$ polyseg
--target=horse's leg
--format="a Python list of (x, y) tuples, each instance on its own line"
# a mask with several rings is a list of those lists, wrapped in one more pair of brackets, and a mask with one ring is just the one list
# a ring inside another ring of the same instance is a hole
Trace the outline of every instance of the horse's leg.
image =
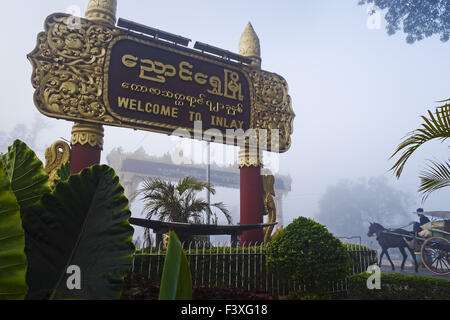
[(412, 249), (408, 247), (408, 249), (413, 258), (415, 265), (415, 271), (417, 274), (418, 270), (418, 264), (416, 258), (416, 256), (414, 250), (412, 250)]
[(386, 249), (382, 248), (382, 251), (380, 255), (379, 266), (380, 267), (381, 267), (382, 259)]
[(403, 272), (405, 261), (406, 263), (407, 255), (405, 251), (404, 247), (399, 247), (399, 249), (403, 257), (403, 260), (401, 265), (401, 269)]
[(392, 267), (392, 270), (395, 270), (395, 267), (388, 253), (388, 251), (386, 248), (386, 255)]

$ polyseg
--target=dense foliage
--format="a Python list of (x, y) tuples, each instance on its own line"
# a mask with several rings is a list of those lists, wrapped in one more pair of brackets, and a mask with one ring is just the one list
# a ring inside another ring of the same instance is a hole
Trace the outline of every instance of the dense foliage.
[[(43, 165), (32, 150), (23, 142), (17, 140), (0, 159), (0, 208), (5, 209), (0, 211), (0, 299), (31, 299), (112, 299), (120, 297), (124, 278), (131, 268), (133, 253), (135, 249), (132, 243), (133, 230), (128, 221), (131, 215), (128, 206), (128, 202), (119, 183), (119, 179), (112, 168), (99, 165), (84, 169), (80, 174), (61, 179), (52, 190), (48, 187), (48, 176), (43, 169)], [(74, 279), (71, 269), (80, 271), (77, 290), (70, 290), (68, 283)]]
[(370, 274), (366, 273), (361, 273), (348, 278), (348, 298), (359, 300), (450, 300), (450, 281), (429, 276), (415, 276), (405, 275), (397, 273), (393, 274), (381, 274), (381, 290), (374, 289), (370, 291), (367, 287), (367, 280)]
[(310, 292), (321, 292), (329, 289), (330, 283), (339, 281), (345, 278), (350, 272), (350, 258), (343, 244), (337, 239), (323, 226), (308, 218), (301, 217), (296, 219), (279, 233), (279, 235), (272, 240), (267, 249), (268, 251), (267, 257), (268, 269), (279, 277), (288, 280), (294, 280), (299, 282), (310, 288)]
[(360, 0), (358, 4), (374, 4), (382, 10), (387, 10), (385, 17), (387, 24), (387, 34), (392, 35), (401, 29), (407, 34), (406, 41), (410, 44), (435, 34), (439, 35), (442, 42), (448, 41), (450, 36), (450, 0)]

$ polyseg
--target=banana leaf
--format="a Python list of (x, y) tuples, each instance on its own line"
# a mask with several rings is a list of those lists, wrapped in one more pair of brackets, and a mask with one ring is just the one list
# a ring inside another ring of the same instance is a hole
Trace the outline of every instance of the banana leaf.
[[(80, 174), (71, 176), (67, 181), (59, 181), (52, 192), (43, 196), (38, 204), (29, 208), (23, 216), (23, 224), (26, 235), (26, 251), (28, 262), (27, 282), (29, 287), (28, 299), (69, 299), (108, 300), (120, 298), (125, 277), (131, 268), (133, 254), (135, 249), (132, 243), (133, 229), (128, 222), (131, 215), (128, 205), (128, 199), (123, 195), (124, 191), (114, 170), (107, 166), (97, 165), (83, 170)], [(80, 277), (81, 289), (71, 289), (67, 282), (72, 275), (67, 271), (73, 266), (77, 266), (81, 272)]]
[(8, 153), (4, 154), (1, 159), (4, 167), (5, 173), (11, 184), (12, 189), (17, 199), (22, 213), (30, 206), (34, 204), (40, 199), (42, 195), (48, 193), (50, 190), (48, 186), (48, 176), (44, 171), (42, 163), (31, 149), (23, 142), (17, 139), (8, 149)]
[(174, 231), (170, 231), (167, 251), (164, 264), (159, 297), (159, 300), (192, 300), (192, 284), (191, 275), (187, 259), (180, 241)]
[(27, 260), (24, 252), (25, 244), (25, 235), (22, 226), (22, 222), (20, 214), (20, 209), (7, 177), (0, 161), (0, 300), (22, 300), (26, 296), (28, 288), (26, 282)]

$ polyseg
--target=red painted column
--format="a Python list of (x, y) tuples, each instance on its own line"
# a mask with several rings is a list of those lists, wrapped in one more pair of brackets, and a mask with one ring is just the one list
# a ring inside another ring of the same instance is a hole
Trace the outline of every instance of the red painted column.
[(75, 123), (72, 129), (71, 146), (71, 174), (77, 174), (86, 168), (96, 164), (100, 164), (101, 154), (103, 147), (103, 141), (104, 133), (103, 126), (94, 124), (79, 123)]
[[(248, 150), (241, 149), (239, 157), (240, 177), (240, 224), (259, 224), (263, 223), (263, 213), (264, 209), (263, 198), (263, 192), (260, 156), (253, 155), (253, 157), (250, 156)], [(264, 232), (262, 228), (243, 232), (240, 239), (240, 246), (262, 244), (264, 241)]]

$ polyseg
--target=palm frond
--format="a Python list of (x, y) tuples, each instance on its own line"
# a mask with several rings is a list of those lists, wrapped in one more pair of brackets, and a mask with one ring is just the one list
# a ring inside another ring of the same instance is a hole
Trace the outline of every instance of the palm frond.
[[(404, 141), (400, 143), (393, 155), (389, 158), (391, 159), (401, 152), (401, 156), (390, 170), (393, 170), (398, 179), (400, 177), (405, 165), (408, 160), (415, 151), (423, 144), (431, 140), (438, 139), (443, 141), (450, 137), (450, 103), (447, 103), (440, 107), (436, 108), (435, 114), (428, 110), (429, 117), (424, 116), (420, 117), (425, 121), (420, 128), (407, 135), (407, 137)], [(442, 101), (443, 102), (450, 101), (450, 99)]]
[(215, 203), (210, 205), (217, 208), (224, 214), (225, 218), (226, 217), (228, 224), (232, 224), (232, 218), (230, 212), (226, 207), (223, 202), (218, 202), (220, 203)]
[(422, 171), (420, 178), (421, 180), (419, 191), (423, 193), (423, 197), (422, 201), (424, 202), (428, 197), (431, 193), (442, 188), (450, 186), (450, 162), (442, 163), (430, 160), (431, 164), (428, 166), (428, 170)]
[(216, 207), (224, 214), (229, 224), (232, 221), (230, 213), (226, 208), (223, 203), (217, 203), (210, 205), (204, 200), (195, 198), (197, 193), (206, 189), (215, 195), (215, 190), (210, 184), (202, 182), (191, 177), (187, 177), (179, 181), (177, 185), (171, 183), (157, 178), (150, 178), (145, 180), (142, 187), (137, 193), (144, 202), (144, 207), (142, 212), (148, 220), (157, 215), (160, 221), (167, 221), (188, 223), (200, 219), (205, 212), (217, 221), (217, 215), (212, 211), (211, 207)]
[(215, 190), (211, 185), (205, 182), (203, 182), (191, 177), (187, 177), (181, 180), (180, 180), (176, 188), (179, 194), (182, 195), (187, 191), (191, 193), (201, 191), (205, 189), (209, 191), (210, 193), (214, 195), (216, 191)]

